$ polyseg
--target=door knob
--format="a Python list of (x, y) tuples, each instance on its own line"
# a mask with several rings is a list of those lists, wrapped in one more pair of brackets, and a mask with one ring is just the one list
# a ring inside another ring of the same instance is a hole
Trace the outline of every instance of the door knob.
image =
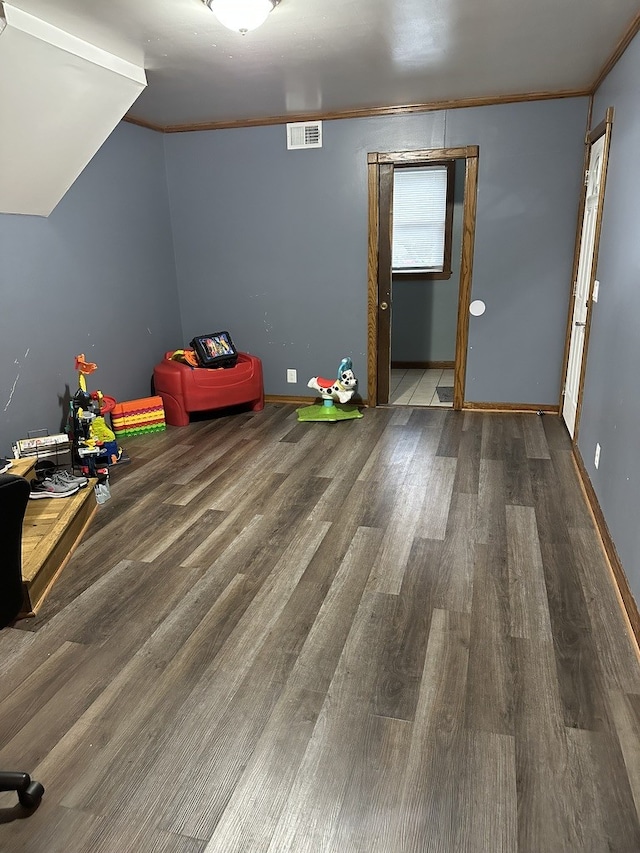
[(380, 303), (380, 306), (381, 310), (387, 310), (388, 308), (388, 303), (384, 301)]
[(575, 321), (574, 325), (578, 327), (582, 327), (586, 326), (586, 322)]

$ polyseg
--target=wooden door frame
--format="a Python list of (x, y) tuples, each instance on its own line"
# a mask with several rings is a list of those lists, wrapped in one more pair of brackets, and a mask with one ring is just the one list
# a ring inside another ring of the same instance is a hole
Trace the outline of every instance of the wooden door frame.
[[(591, 263), (591, 280), (589, 284), (589, 310), (587, 314), (587, 324), (584, 330), (584, 344), (582, 348), (582, 362), (580, 368), (580, 380), (578, 384), (578, 397), (572, 443), (577, 446), (583, 395), (591, 330), (591, 317), (593, 305), (593, 287), (598, 271), (598, 256), (600, 249), (600, 233), (602, 229), (602, 215), (604, 208), (604, 196), (607, 183), (607, 171), (609, 164), (609, 149), (611, 145), (611, 131), (613, 127), (613, 107), (608, 107), (604, 120), (586, 134), (584, 142), (584, 157), (583, 176), (586, 174), (591, 156), (591, 147), (601, 136), (605, 137), (602, 153), (602, 172), (596, 217), (596, 224), (593, 242), (593, 259)], [(573, 324), (573, 311), (576, 299), (575, 291), (577, 279), (584, 220), (584, 212), (587, 201), (587, 183), (583, 181), (576, 231), (576, 240), (573, 252), (573, 268), (571, 274), (571, 293), (570, 297), (561, 374), (559, 412), (563, 423), (562, 411), (564, 407), (564, 394), (569, 362), (569, 349)], [(592, 101), (589, 111), (591, 116)]]
[(379, 299), (378, 288), (380, 229), (380, 166), (385, 165), (427, 164), (435, 160), (465, 159), (465, 180), (463, 210), (462, 244), (456, 336), (453, 409), (463, 408), (466, 374), (469, 316), (475, 234), (479, 146), (468, 146), (459, 148), (448, 148), (384, 153), (374, 152), (368, 154), (368, 313), (368, 404), (375, 407), (378, 403), (378, 323)]
[[(614, 113), (614, 107), (609, 107), (606, 112), (605, 119), (592, 130), (587, 132), (585, 138), (583, 176), (586, 176), (591, 154), (591, 147), (604, 134), (603, 160), (595, 228), (593, 255), (589, 288), (589, 309), (587, 314), (581, 362), (576, 413), (572, 443), (577, 446), (578, 436), (581, 416), (593, 303), (593, 289), (596, 278), (603, 213), (610, 144)], [(559, 413), (563, 422), (564, 395), (566, 382), (575, 303), (577, 278), (582, 238), (587, 189), (586, 180), (583, 185), (578, 213), (569, 305), (567, 320), (564, 352), (561, 377), (561, 391), (559, 403)]]

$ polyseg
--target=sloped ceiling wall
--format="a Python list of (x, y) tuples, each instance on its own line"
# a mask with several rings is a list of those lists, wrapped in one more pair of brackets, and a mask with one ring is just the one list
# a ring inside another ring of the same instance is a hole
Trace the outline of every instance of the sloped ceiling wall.
[(143, 69), (82, 40), (14, 7), (0, 2), (0, 212), (48, 216), (146, 86), (146, 77)]

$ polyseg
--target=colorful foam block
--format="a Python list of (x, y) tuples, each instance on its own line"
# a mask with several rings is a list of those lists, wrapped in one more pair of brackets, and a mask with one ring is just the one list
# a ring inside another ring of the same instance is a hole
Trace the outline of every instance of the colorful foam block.
[(111, 412), (112, 429), (118, 438), (162, 431), (166, 429), (164, 408), (162, 398), (158, 396), (154, 396), (116, 404)]

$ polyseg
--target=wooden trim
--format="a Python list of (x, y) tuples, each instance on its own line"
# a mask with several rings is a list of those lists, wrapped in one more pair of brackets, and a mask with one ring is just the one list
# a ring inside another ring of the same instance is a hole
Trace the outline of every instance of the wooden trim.
[[(293, 395), (265, 395), (264, 399), (265, 403), (276, 404), (292, 404), (309, 405), (318, 402), (321, 398), (317, 395), (313, 396)], [(356, 395), (350, 402), (353, 405), (360, 407), (368, 407), (368, 400), (362, 399)]]
[[(281, 125), (289, 122), (327, 120), (336, 120), (382, 116), (392, 116), (463, 108), (545, 100), (550, 100), (590, 96), (592, 88), (579, 88), (570, 90), (544, 91), (437, 101), (416, 104), (355, 109), (329, 112), (305, 112), (276, 116), (267, 116), (242, 119), (231, 119), (206, 122), (177, 124), (158, 128), (167, 133), (201, 131), (259, 126)], [(128, 115), (127, 119), (136, 123), (144, 121)]]
[[(439, 166), (446, 168), (446, 198), (443, 267), (441, 271), (429, 271), (425, 269), (420, 270), (416, 269), (412, 270), (392, 269), (392, 278), (398, 277), (420, 278), (432, 280), (450, 279), (452, 275), (452, 267), (451, 263), (452, 253), (453, 225), (455, 182), (455, 160), (449, 159), (445, 161), (431, 160), (426, 168)], [(394, 173), (396, 168), (402, 168), (402, 165), (394, 164)], [(415, 166), (412, 162), (411, 167)], [(409, 167), (405, 164), (405, 168)]]
[(479, 146), (466, 146), (466, 147), (435, 149), (429, 149), (389, 152), (378, 152), (376, 162), (390, 164), (395, 166), (410, 165), (416, 165), (427, 163), (434, 165), (441, 164), (448, 166), (448, 162), (472, 156), (478, 156)]
[(542, 412), (546, 414), (553, 414), (557, 415), (560, 407), (546, 404), (520, 403), (482, 402), (475, 402), (465, 401), (462, 406), (463, 409), (472, 410), (500, 411), (509, 412)]
[(437, 281), (450, 280), (453, 274), (452, 270), (451, 269), (441, 272), (410, 272), (398, 270), (392, 272), (392, 280), (398, 279), (400, 281), (410, 281), (414, 280), (419, 281)]
[[(588, 168), (592, 145), (604, 134), (608, 134), (603, 151), (603, 166), (594, 240), (594, 249), (589, 290), (589, 300), (592, 306), (593, 285), (596, 278), (600, 236), (602, 224), (604, 199), (610, 142), (614, 111), (612, 106), (607, 109), (604, 121), (600, 122), (593, 130), (589, 130), (592, 117), (593, 96), (591, 97), (584, 151), (583, 176)], [(582, 234), (587, 188), (583, 182), (577, 218), (575, 243), (570, 292), (561, 378), (561, 391), (559, 403), (561, 414), (564, 404), (564, 390), (566, 381), (575, 302), (574, 289), (577, 279), (582, 239)], [(582, 406), (582, 398), (586, 373), (586, 362), (590, 332), (592, 310), (588, 311), (582, 357), (573, 443), (577, 442)]]
[(378, 403), (386, 404), (389, 400), (390, 392), (391, 330), (392, 280), (392, 248), (394, 167), (391, 163), (379, 163), (377, 167), (378, 183), (379, 226), (378, 235), (377, 316), (377, 364), (376, 397)]
[(569, 353), (572, 329), (573, 315), (575, 304), (574, 286), (577, 279), (584, 214), (586, 199), (586, 187), (584, 183), (584, 176), (587, 172), (590, 155), (589, 130), (591, 121), (593, 102), (593, 95), (589, 100), (589, 106), (585, 136), (582, 174), (583, 178), (576, 224), (576, 231), (574, 243), (574, 253), (570, 285), (570, 295), (566, 325), (564, 350), (562, 363), (560, 388), (559, 409), (561, 414), (564, 406), (564, 392), (567, 376)]
[(429, 369), (453, 369), (455, 366), (455, 361), (448, 360), (442, 361), (393, 361), (392, 359), (391, 364), (392, 369), (420, 369), (424, 370)]
[(453, 227), (455, 192), (455, 160), (449, 160), (446, 165), (447, 167), (447, 191), (446, 204), (444, 256), (443, 269), (441, 273), (434, 273), (430, 276), (435, 280), (441, 278), (450, 278), (452, 274), (452, 257)]
[(304, 405), (313, 404), (318, 398), (317, 396), (291, 395), (265, 395), (264, 398), (265, 403), (300, 404)]
[(167, 129), (165, 127), (157, 125), (146, 120), (127, 115), (123, 117), (123, 121), (158, 132), (164, 133)]
[(581, 364), (576, 416), (573, 439), (575, 445), (578, 439), (582, 408), (584, 387), (586, 376), (586, 367), (591, 325), (592, 321), (593, 289), (598, 267), (600, 238), (602, 227), (604, 203), (606, 190), (606, 183), (613, 116), (613, 107), (608, 107), (606, 115), (606, 125), (600, 188), (596, 218), (593, 254), (589, 287), (589, 297), (590, 309), (587, 313)]
[(432, 159), (449, 160), (465, 158), (466, 163), (463, 214), (462, 246), (456, 336), (456, 352), (453, 409), (462, 409), (466, 372), (468, 337), (468, 311), (470, 303), (475, 233), (475, 220), (477, 204), (478, 162), (479, 146), (473, 145), (461, 148), (425, 150), (410, 152), (373, 152), (368, 154), (367, 159), (369, 170), (369, 231), (368, 298), (368, 343), (369, 403), (374, 406), (379, 404), (377, 384), (378, 370), (378, 289), (379, 267), (378, 256), (380, 237), (380, 200), (379, 177), (381, 166), (394, 164), (396, 157), (400, 163), (412, 162), (424, 162), (424, 158), (433, 155)]
[(631, 591), (627, 577), (620, 559), (593, 486), (578, 447), (574, 443), (573, 450), (573, 456), (585, 497), (594, 519), (612, 575), (615, 586), (619, 594), (621, 606), (628, 620), (630, 630), (635, 638), (637, 644), (640, 649), (640, 614), (637, 603)]
[(460, 410), (463, 406), (466, 378), (469, 319), (469, 308), (471, 295), (476, 212), (477, 203), (478, 163), (478, 146), (471, 146), (468, 151), (475, 150), (466, 157), (461, 261), (455, 350), (456, 354), (456, 365), (454, 379), (454, 409)]
[(631, 42), (640, 30), (640, 11), (632, 20), (608, 59), (604, 64), (592, 85), (590, 90), (592, 94), (595, 93), (606, 77), (620, 59)]
[[(588, 146), (591, 146), (606, 132), (608, 119), (606, 118), (598, 124), (595, 128), (587, 133), (586, 140)], [(607, 111), (607, 117), (609, 113), (613, 108), (609, 107)]]
[[(587, 122), (587, 132), (591, 127), (591, 123), (593, 119), (594, 95), (590, 94), (588, 101)], [(585, 142), (588, 142), (588, 138), (585, 138)]]
[(589, 145), (593, 145), (601, 136), (603, 136), (612, 125), (614, 116), (614, 107), (608, 107), (605, 116), (604, 120), (599, 123), (596, 127), (587, 134), (587, 141)]
[(368, 155), (368, 271), (367, 302), (367, 324), (368, 331), (367, 338), (368, 352), (367, 365), (368, 387), (368, 398), (372, 406), (377, 406), (377, 339), (378, 333), (377, 308), (379, 219), (379, 204), (378, 171), (377, 160), (371, 160), (372, 155)]

